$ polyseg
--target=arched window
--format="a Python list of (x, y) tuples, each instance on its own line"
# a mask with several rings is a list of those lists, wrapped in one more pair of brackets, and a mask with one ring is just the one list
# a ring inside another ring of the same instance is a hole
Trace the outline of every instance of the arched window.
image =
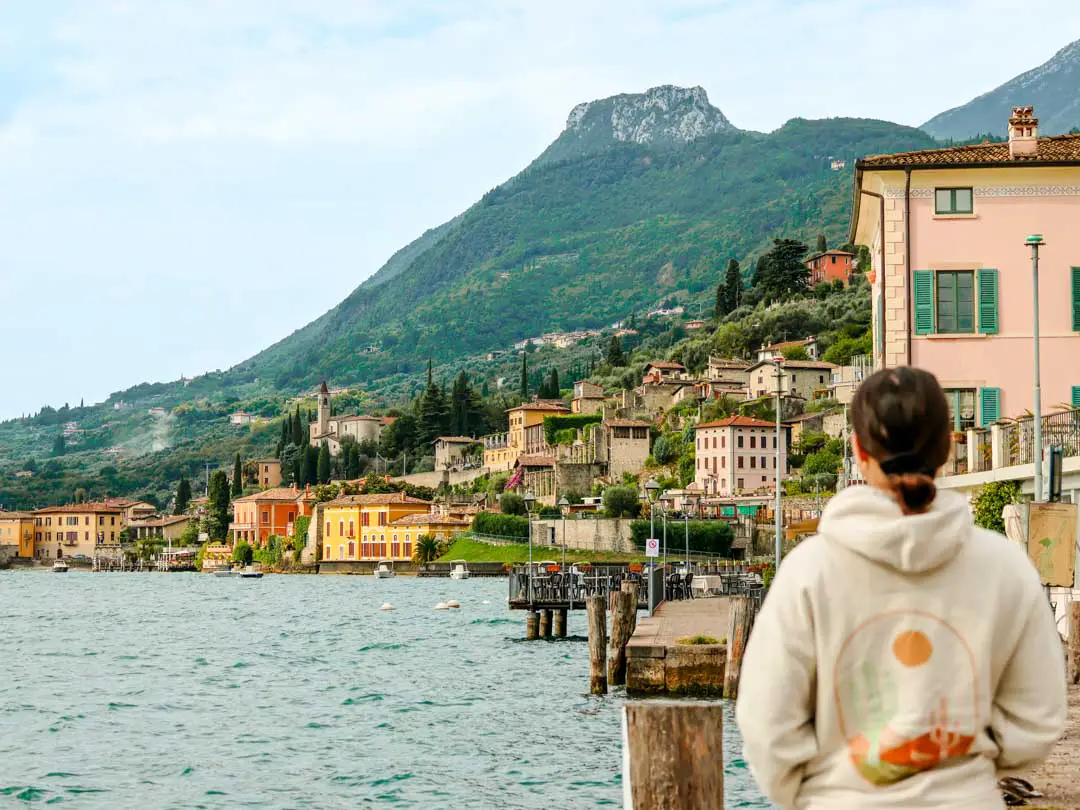
[(348, 543), (348, 555), (349, 559), (355, 559), (355, 544), (353, 540)]
[(349, 524), (349, 538), (355, 537), (355, 528), (354, 521), (350, 519)]
[(344, 536), (344, 520), (340, 520), (339, 523), (339, 534), (340, 536)]
[(339, 550), (338, 559), (340, 560), (344, 559), (344, 545), (339, 545), (338, 552)]

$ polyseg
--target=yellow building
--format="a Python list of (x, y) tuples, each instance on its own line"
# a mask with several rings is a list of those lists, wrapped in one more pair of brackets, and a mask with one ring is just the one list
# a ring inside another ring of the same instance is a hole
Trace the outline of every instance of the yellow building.
[(34, 539), (35, 523), (33, 514), (22, 512), (0, 512), (0, 545), (9, 545), (18, 546), (17, 556), (23, 558), (34, 558)]
[(410, 560), (417, 540), (421, 535), (443, 533), (447, 538), (455, 531), (460, 531), (467, 525), (465, 521), (445, 516), (430, 514), (431, 503), (399, 493), (345, 496), (326, 503), (323, 510), (323, 544), (322, 561), (347, 561)]
[(109, 503), (85, 503), (39, 509), (34, 512), (34, 538), (36, 557), (47, 559), (81, 556), (92, 558), (97, 554), (104, 552), (112, 554), (118, 553), (120, 548), (120, 533), (125, 524), (123, 507)]
[(540, 400), (523, 404), (507, 411), (509, 418), (508, 431), (504, 434), (493, 434), (482, 439), (485, 447), (484, 456), (484, 465), (490, 470), (511, 470), (522, 455), (543, 453), (548, 447), (543, 432), (544, 417), (570, 414), (570, 410), (560, 402)]

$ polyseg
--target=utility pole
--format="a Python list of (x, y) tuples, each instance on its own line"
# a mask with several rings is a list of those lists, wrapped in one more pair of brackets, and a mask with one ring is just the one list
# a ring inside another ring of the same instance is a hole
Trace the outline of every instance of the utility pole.
[(782, 465), (781, 467), (783, 441), (781, 420), (782, 406), (781, 402), (782, 356), (776, 355), (773, 359), (776, 371), (776, 398), (775, 402), (776, 416), (775, 460), (775, 563), (778, 570), (782, 557)]
[(1041, 502), (1043, 498), (1043, 455), (1041, 413), (1040, 335), (1039, 320), (1039, 249), (1045, 243), (1041, 234), (1034, 234), (1027, 237), (1026, 242), (1031, 248), (1033, 295), (1033, 332), (1034, 354), (1034, 451), (1033, 455), (1034, 467), (1034, 502)]

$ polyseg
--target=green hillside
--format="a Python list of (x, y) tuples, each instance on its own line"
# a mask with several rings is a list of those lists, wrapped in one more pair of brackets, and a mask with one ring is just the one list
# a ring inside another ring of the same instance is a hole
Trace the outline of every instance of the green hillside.
[(847, 119), (794, 120), (770, 135), (727, 130), (675, 148), (616, 143), (603, 152), (530, 168), (493, 190), (455, 221), (423, 237), (400, 253), (392, 270), (385, 268), (326, 315), (225, 374), (234, 385), (259, 379), (282, 391), (306, 388), (327, 377), (342, 383), (371, 383), (391, 375), (418, 372), (429, 356), (441, 361), (498, 348), (551, 329), (600, 327), (635, 311), (672, 300), (704, 308), (727, 257), (746, 258), (780, 235), (809, 239), (823, 231), (832, 243), (843, 243), (850, 207), (851, 170), (831, 171), (829, 157), (846, 159), (849, 167), (862, 155), (931, 147), (935, 142), (922, 131), (881, 121)]

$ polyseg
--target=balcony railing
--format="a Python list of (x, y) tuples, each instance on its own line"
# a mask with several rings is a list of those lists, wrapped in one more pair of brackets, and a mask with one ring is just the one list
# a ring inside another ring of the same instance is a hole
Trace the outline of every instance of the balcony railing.
[[(993, 425), (990, 429), (969, 429), (963, 438), (958, 437), (944, 471), (946, 475), (986, 472), (994, 469), (1033, 464), (1035, 455), (1034, 418), (1030, 416)], [(1080, 456), (1080, 410), (1071, 410), (1042, 416), (1042, 448), (1060, 447), (1065, 458)]]

